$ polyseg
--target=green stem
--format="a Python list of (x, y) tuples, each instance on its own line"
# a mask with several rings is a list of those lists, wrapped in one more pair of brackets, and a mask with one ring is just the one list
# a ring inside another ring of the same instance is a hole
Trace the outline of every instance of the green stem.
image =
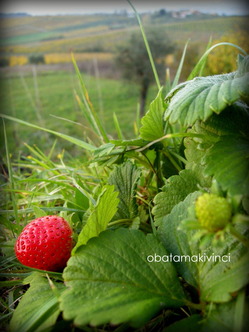
[[(156, 174), (156, 172), (154, 168), (151, 164), (150, 162), (149, 164), (147, 157), (146, 160), (144, 160), (136, 155), (132, 155), (132, 159), (133, 158), (137, 160), (143, 165), (150, 170), (155, 174)], [(128, 150), (127, 152), (129, 152)]]
[(192, 137), (196, 137), (203, 138), (204, 136), (203, 134), (187, 133), (175, 133), (171, 134), (167, 134), (155, 140), (150, 142), (144, 146), (139, 148), (140, 149), (135, 149), (139, 152), (143, 151), (147, 149), (151, 146), (166, 139), (171, 139), (175, 137), (177, 138)]
[(138, 199), (141, 201), (146, 205), (151, 208), (153, 207), (151, 205), (150, 202), (148, 202), (141, 197), (137, 195), (134, 197)]
[(109, 222), (108, 226), (112, 226), (123, 223), (130, 223), (134, 220), (130, 219), (121, 219), (111, 222)]
[(166, 151), (163, 151), (163, 154), (168, 158), (171, 163), (176, 169), (179, 173), (182, 169), (177, 163), (171, 155), (170, 152)]
[(140, 27), (141, 32), (143, 37), (146, 48), (149, 58), (151, 64), (155, 79), (155, 80), (159, 91), (161, 88), (161, 86), (160, 82), (155, 65), (150, 48), (144, 30), (140, 17), (136, 9), (133, 5), (130, 0), (127, 0), (127, 1), (130, 5), (134, 11), (138, 22)]
[(198, 303), (198, 304), (191, 302), (187, 300), (185, 300), (185, 303), (188, 307), (196, 310), (203, 311), (205, 307), (205, 303)]
[(170, 153), (178, 159), (180, 160), (178, 161), (180, 161), (185, 165), (187, 162), (187, 160), (178, 154), (172, 151)]
[[(109, 223), (108, 226), (113, 226), (121, 224), (125, 224), (132, 223), (133, 221), (133, 219), (120, 219)], [(151, 232), (151, 226), (146, 223), (142, 222), (144, 223), (140, 223), (140, 228), (145, 231), (147, 232)]]
[(147, 160), (149, 165), (150, 165), (151, 171), (156, 175), (157, 175), (156, 170), (155, 171), (154, 167), (149, 159), (146, 155), (146, 154), (142, 152), (142, 154), (146, 160)]

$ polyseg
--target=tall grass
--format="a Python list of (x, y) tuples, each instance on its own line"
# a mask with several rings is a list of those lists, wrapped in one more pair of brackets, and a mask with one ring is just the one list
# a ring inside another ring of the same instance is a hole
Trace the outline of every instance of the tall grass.
[[(88, 136), (95, 141), (97, 135), (87, 126), (88, 120), (84, 117), (81, 106), (86, 107), (77, 102), (77, 94), (81, 99), (81, 94), (78, 80), (74, 73), (65, 71), (57, 72), (43, 72), (37, 71), (36, 79), (39, 91), (39, 103), (37, 104), (36, 98), (37, 93), (32, 73), (28, 74), (24, 74), (20, 77), (16, 76), (6, 78), (2, 76), (0, 79), (0, 83), (3, 88), (0, 90), (1, 106), (2, 112), (31, 122), (40, 124), (40, 126), (56, 131), (63, 126), (63, 133), (80, 138), (84, 139)], [(132, 138), (134, 131), (134, 122), (136, 119), (136, 106), (138, 101), (139, 91), (139, 87), (132, 83), (126, 86), (120, 81), (95, 77), (84, 74), (84, 78), (92, 103), (103, 123), (105, 129), (110, 137), (117, 138), (117, 133), (114, 126), (113, 115), (114, 112), (119, 120), (121, 129), (127, 139)], [(54, 141), (51, 135), (49, 135), (49, 140), (40, 132), (29, 129), (28, 126), (24, 131), (20, 125), (7, 122), (6, 127), (9, 140), (9, 146), (12, 153), (16, 154), (20, 151), (27, 155), (28, 152), (22, 143), (30, 143), (38, 145), (48, 151), (51, 145), (50, 140)], [(60, 139), (56, 147), (57, 155), (63, 149), (71, 151), (74, 155), (79, 154), (78, 150), (72, 145)], [(156, 89), (154, 85), (149, 92), (149, 96), (147, 106), (155, 93)], [(37, 117), (37, 106), (42, 122)], [(101, 113), (101, 107), (103, 107), (104, 113)], [(100, 103), (100, 92), (101, 94), (101, 106)], [(13, 129), (15, 133), (13, 136)], [(66, 119), (70, 121), (62, 120)]]

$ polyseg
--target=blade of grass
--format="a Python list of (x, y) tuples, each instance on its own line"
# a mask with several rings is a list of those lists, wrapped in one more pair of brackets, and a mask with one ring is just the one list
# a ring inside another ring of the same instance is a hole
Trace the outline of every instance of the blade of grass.
[(141, 122), (140, 111), (140, 106), (141, 105), (137, 104), (136, 115), (136, 120), (137, 128), (138, 130), (141, 126)]
[(26, 332), (37, 331), (37, 330), (42, 323), (43, 322), (49, 319), (58, 309), (58, 302), (57, 298), (52, 298), (40, 307), (35, 313), (35, 314), (21, 322), (20, 326), (18, 326), (20, 332)]
[[(72, 208), (61, 207), (57, 206), (59, 207), (40, 207), (40, 209), (50, 212), (49, 211), (57, 212), (61, 211), (74, 212), (84, 212), (82, 213), (86, 212), (85, 210)], [(21, 214), (27, 214), (35, 211), (34, 210), (32, 207), (27, 208), (18, 210), (18, 213)], [(13, 210), (2, 210), (1, 213), (6, 214), (13, 212)]]
[(100, 117), (104, 124), (104, 112), (103, 101), (101, 88), (100, 79), (100, 75), (98, 63), (98, 60), (95, 56), (93, 59), (93, 64), (96, 81), (96, 84), (98, 96), (99, 108), (100, 113)]
[[(8, 145), (7, 136), (6, 131), (5, 122), (2, 118), (3, 123), (3, 127), (4, 139), (6, 155), (8, 172), (9, 176), (9, 181), (11, 190), (14, 190), (10, 192), (13, 208), (14, 213), (15, 217), (15, 220), (18, 226), (19, 227), (20, 227), (19, 220), (18, 212), (18, 208), (16, 202), (17, 201), (15, 191), (14, 193), (15, 188), (15, 184), (13, 174), (12, 169), (9, 152)], [(15, 235), (12, 223), (10, 221), (9, 223), (10, 229), (12, 232), (13, 236), (15, 236)]]
[(68, 119), (63, 117), (58, 116), (51, 114), (49, 114), (50, 116), (56, 119), (68, 122), (68, 123), (83, 127), (84, 127), (84, 125), (78, 122), (71, 120)]
[(202, 56), (190, 74), (187, 80), (190, 80), (199, 75), (202, 69), (203, 65), (203, 63), (205, 63), (207, 57), (211, 51), (217, 47), (224, 45), (230, 46), (236, 48), (242, 53), (245, 55), (247, 55), (247, 53), (240, 47), (239, 46), (232, 43), (226, 42), (220, 42), (222, 43), (218, 43), (209, 48)]
[(139, 129), (141, 126), (140, 110), (140, 105), (138, 102), (136, 110), (136, 117), (134, 123), (134, 130), (135, 136), (138, 136), (139, 134)]
[(89, 95), (84, 82), (82, 78), (82, 76), (80, 72), (74, 57), (72, 53), (72, 61), (78, 78), (83, 92), (84, 104), (85, 102), (86, 107), (90, 117), (91, 117), (94, 128), (98, 131), (101, 136), (103, 141), (107, 143), (109, 140), (107, 135), (95, 110), (90, 100)]
[(66, 188), (70, 189), (74, 191), (78, 190), (70, 184), (69, 184), (65, 182), (64, 181), (68, 181), (69, 183), (69, 180), (67, 179), (63, 181), (50, 180), (51, 179), (34, 178), (30, 178), (32, 179), (19, 180), (19, 183), (25, 182), (24, 183), (28, 182), (32, 183), (36, 183), (36, 182), (40, 184), (41, 187), (43, 183), (54, 184), (57, 186), (62, 186)]
[(174, 81), (173, 82), (171, 88), (173, 88), (178, 84), (182, 69), (185, 57), (188, 44), (190, 40), (188, 40), (185, 45), (182, 55), (177, 71), (175, 75)]
[[(47, 169), (51, 168), (55, 168), (56, 167), (54, 163), (36, 146), (34, 148), (25, 143), (24, 144), (32, 154), (39, 158), (40, 165), (41, 165), (41, 161), (43, 161), (42, 166)], [(29, 158), (32, 160), (33, 158), (34, 157)], [(37, 159), (34, 160), (37, 161)], [(59, 174), (58, 172), (57, 174)]]
[(51, 159), (55, 149), (57, 143), (57, 139), (55, 139), (55, 140), (50, 151), (48, 155), (48, 159), (50, 160)]
[(90, 110), (89, 106), (85, 103), (85, 108), (78, 94), (75, 91), (75, 97), (78, 104), (84, 116), (87, 120), (89, 124), (90, 124), (96, 134), (100, 135), (100, 132), (94, 121), (93, 117)]
[(170, 71), (170, 69), (168, 68), (166, 68), (166, 76), (165, 83), (166, 81), (165, 85), (165, 89), (166, 95), (170, 92), (172, 87), (171, 86)]
[[(94, 122), (93, 122), (92, 118), (86, 110), (80, 98), (75, 91), (75, 97), (79, 107), (82, 112), (84, 116), (88, 122), (87, 126), (84, 125), (76, 122), (75, 124), (82, 126), (83, 128), (89, 132), (90, 131), (98, 141), (102, 142), (101, 136), (99, 130), (95, 128)], [(66, 120), (66, 119), (52, 115), (54, 117), (56, 117), (62, 120)], [(90, 127), (89, 125), (90, 123)]]
[[(202, 74), (205, 68), (207, 61), (207, 56), (204, 61), (203, 61), (199, 72), (199, 76), (202, 76)], [(211, 46), (212, 42), (212, 36), (211, 36), (207, 45), (206, 50), (207, 52), (208, 50)]]
[(113, 117), (115, 128), (117, 132), (118, 138), (121, 140), (125, 139), (124, 138), (124, 137), (121, 130), (117, 116), (115, 112), (113, 113)]
[(0, 281), (0, 285), (1, 289), (3, 287), (11, 287), (16, 285), (20, 285), (22, 284), (22, 280), (10, 280), (6, 281)]
[(76, 145), (89, 151), (93, 151), (97, 148), (96, 147), (90, 144), (89, 144), (82, 140), (80, 140), (71, 136), (45, 128), (35, 125), (20, 119), (9, 116), (5, 114), (0, 114), (0, 117), (25, 125), (31, 127), (35, 129), (42, 130), (49, 133), (53, 134), (66, 140)]
[(142, 23), (139, 15), (136, 9), (133, 4), (132, 4), (130, 0), (127, 0), (127, 1), (132, 8), (135, 14), (141, 31), (145, 45), (149, 58), (154, 75), (155, 79), (158, 89), (159, 91), (161, 88), (161, 86), (159, 78), (155, 65), (153, 58), (148, 41), (146, 37)]

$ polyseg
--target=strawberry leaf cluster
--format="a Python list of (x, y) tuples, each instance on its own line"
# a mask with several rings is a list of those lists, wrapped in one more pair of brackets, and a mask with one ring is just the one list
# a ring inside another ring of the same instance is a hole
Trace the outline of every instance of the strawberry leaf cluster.
[[(71, 222), (76, 242), (73, 250), (70, 229), (65, 238), (59, 226), (54, 228), (55, 234), (40, 225), (42, 218), (28, 224), (21, 234), (16, 246), (17, 257), (21, 251), (32, 247), (32, 252), (21, 262), (27, 265), (28, 260), (41, 261), (41, 265), (28, 266), (53, 271), (66, 266), (62, 273), (34, 272), (23, 282), (31, 286), (19, 302), (11, 320), (10, 331), (17, 332), (20, 326), (28, 331), (35, 331), (39, 328), (53, 331), (74, 328), (89, 330), (90, 326), (121, 325), (121, 329), (139, 329), (157, 315), (160, 322), (154, 329), (158, 328), (167, 314), (167, 331), (180, 331), (184, 325), (188, 330), (213, 331), (218, 316), (219, 323), (228, 318), (223, 331), (229, 331), (231, 324), (238, 327), (237, 331), (243, 331), (245, 321), (241, 318), (246, 306), (246, 290), (249, 274), (248, 229), (249, 171), (249, 115), (248, 106), (249, 94), (248, 77), (249, 57), (239, 56), (237, 72), (209, 77), (199, 77), (178, 85), (164, 97), (162, 88), (142, 120), (139, 136), (131, 140), (107, 140), (103, 145), (88, 149), (93, 152), (88, 167), (95, 170), (84, 183), (80, 175), (74, 176), (69, 186), (73, 193), (72, 197), (65, 195), (63, 208)], [(63, 264), (59, 265), (51, 257), (55, 252), (55, 257), (64, 256)], [(204, 240), (209, 238), (211, 232), (219, 244)], [(207, 231), (202, 242), (199, 235), (203, 228)], [(234, 317), (239, 308), (241, 309), (239, 318)], [(69, 210), (78, 207), (71, 216)], [(60, 218), (52, 217), (54, 222)], [(40, 235), (36, 230), (37, 226), (40, 230)]]

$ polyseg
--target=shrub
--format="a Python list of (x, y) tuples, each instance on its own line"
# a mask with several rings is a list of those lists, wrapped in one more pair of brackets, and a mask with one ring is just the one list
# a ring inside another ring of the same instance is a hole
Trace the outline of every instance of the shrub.
[(45, 62), (44, 55), (42, 54), (31, 54), (29, 57), (29, 63), (32, 64), (44, 64)]
[(0, 67), (5, 67), (9, 66), (10, 63), (9, 58), (5, 58), (7, 57), (3, 58), (0, 58)]

